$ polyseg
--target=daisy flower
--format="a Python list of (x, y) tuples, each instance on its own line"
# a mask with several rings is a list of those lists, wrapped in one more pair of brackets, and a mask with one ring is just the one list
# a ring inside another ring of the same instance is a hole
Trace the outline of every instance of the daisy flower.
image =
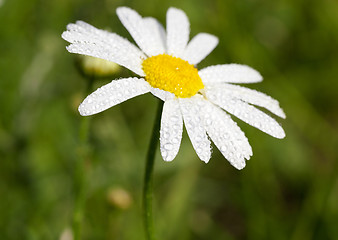
[(98, 29), (84, 22), (78, 21), (74, 24), (69, 24), (62, 37), (72, 44), (66, 47), (69, 52), (91, 56), (111, 61), (127, 68), (140, 76), (114, 80), (110, 83), (101, 87), (87, 97), (79, 107), (80, 114), (84, 116), (93, 115), (136, 96), (150, 92), (164, 102), (160, 131), (160, 147), (162, 158), (166, 161), (172, 161), (179, 151), (184, 123), (186, 129), (194, 149), (201, 160), (207, 163), (211, 156), (211, 140), (227, 160), (237, 169), (242, 169), (252, 154), (252, 149), (245, 135), (228, 114), (232, 114), (243, 121), (276, 138), (285, 138), (285, 133), (277, 121), (253, 105), (263, 108), (284, 119), (285, 115), (278, 102), (265, 94), (235, 84), (262, 82), (262, 77), (259, 72), (245, 65), (234, 64), (215, 65), (199, 70), (195, 66), (208, 55), (218, 44), (218, 37), (205, 33), (199, 33), (189, 41), (190, 25), (186, 14), (181, 10), (174, 8), (168, 8), (166, 19), (167, 23), (166, 30), (156, 19), (149, 17), (142, 18), (136, 11), (126, 7), (118, 7), (117, 15), (136, 43), (138, 47), (119, 35)]

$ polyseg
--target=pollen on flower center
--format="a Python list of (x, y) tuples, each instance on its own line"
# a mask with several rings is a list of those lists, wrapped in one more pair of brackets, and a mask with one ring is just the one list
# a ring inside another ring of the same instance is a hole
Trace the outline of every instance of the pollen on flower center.
[(143, 61), (142, 65), (144, 73), (146, 74), (145, 79), (152, 87), (161, 89), (172, 93), (181, 98), (186, 98), (190, 97), (194, 95), (200, 90), (204, 88), (204, 86), (196, 68), (185, 60), (165, 54), (161, 54), (148, 58)]

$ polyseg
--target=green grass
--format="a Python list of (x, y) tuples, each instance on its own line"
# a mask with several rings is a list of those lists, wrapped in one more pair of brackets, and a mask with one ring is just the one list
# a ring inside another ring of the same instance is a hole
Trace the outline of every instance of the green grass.
[[(158, 239), (273, 239), (312, 240), (338, 239), (338, 170), (337, 166), (338, 154), (338, 80), (338, 4), (334, 1), (249, 0), (171, 1), (133, 1), (53, 0), (47, 1), (1, 0), (0, 6), (0, 239), (60, 239), (61, 234), (72, 226), (78, 174), (76, 167), (81, 156), (86, 158), (85, 175), (86, 180), (82, 239), (143, 239), (141, 197), (144, 163), (156, 109), (156, 99), (150, 94), (135, 98), (90, 118), (89, 146), (78, 137), (83, 119), (77, 112), (77, 107), (86, 94), (86, 81), (78, 72), (74, 63), (75, 56), (65, 50), (66, 43), (60, 36), (68, 23), (83, 20), (100, 28), (105, 28), (131, 39), (115, 14), (116, 7), (124, 5), (134, 8), (142, 15), (157, 17), (164, 25), (166, 9), (171, 6), (183, 9), (191, 20), (191, 36), (201, 32), (208, 32), (219, 37), (220, 44), (198, 67), (232, 62), (250, 65), (264, 76), (264, 82), (248, 86), (264, 92), (278, 99), (287, 116), (286, 120), (280, 120), (288, 136), (282, 140), (277, 140), (239, 121), (253, 148), (254, 154), (244, 170), (236, 171), (214, 147), (212, 159), (207, 165), (199, 161), (185, 132), (179, 154), (173, 162), (165, 163), (158, 155), (155, 166), (155, 196), (154, 201), (155, 228)], [(131, 202), (127, 208), (121, 208), (106, 197), (115, 187), (128, 192)], [(108, 78), (96, 80), (92, 90), (112, 80)], [(123, 70), (113, 78), (129, 76), (129, 71)]]

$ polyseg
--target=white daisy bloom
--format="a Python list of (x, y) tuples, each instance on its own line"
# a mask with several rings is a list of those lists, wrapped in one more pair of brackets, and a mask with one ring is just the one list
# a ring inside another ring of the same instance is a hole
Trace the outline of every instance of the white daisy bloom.
[(160, 140), (160, 147), (162, 158), (166, 161), (172, 161), (178, 153), (181, 141), (184, 122), (188, 135), (199, 158), (207, 163), (211, 156), (211, 140), (230, 163), (237, 169), (242, 169), (252, 154), (252, 149), (245, 135), (232, 119), (229, 114), (233, 115), (247, 123), (276, 138), (285, 138), (285, 132), (275, 119), (258, 109), (254, 105), (267, 109), (277, 116), (285, 118), (285, 115), (278, 102), (265, 94), (234, 84), (239, 83), (254, 83), (262, 81), (262, 77), (259, 72), (245, 65), (235, 64), (218, 65), (205, 68), (198, 71), (195, 66), (209, 54), (218, 45), (218, 37), (205, 33), (198, 34), (189, 42), (190, 25), (187, 16), (182, 10), (171, 8), (167, 11), (167, 24), (166, 31), (156, 19), (148, 17), (143, 18), (135, 11), (126, 7), (118, 7), (117, 15), (139, 47), (116, 34), (101, 30), (81, 21), (68, 25), (67, 30), (61, 36), (71, 44), (66, 48), (69, 52), (87, 55), (100, 58), (114, 62), (131, 70), (140, 76), (116, 80), (98, 89), (87, 97), (79, 107), (80, 114), (84, 116), (93, 115), (136, 96), (150, 92), (165, 102), (161, 119)]

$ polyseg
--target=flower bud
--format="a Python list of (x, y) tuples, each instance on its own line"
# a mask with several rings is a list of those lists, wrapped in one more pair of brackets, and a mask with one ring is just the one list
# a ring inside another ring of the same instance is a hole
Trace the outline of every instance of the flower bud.
[(109, 189), (107, 195), (107, 199), (110, 204), (120, 209), (124, 210), (129, 208), (132, 203), (132, 199), (129, 193), (125, 189), (121, 188), (111, 188), (113, 189)]
[(120, 72), (121, 67), (117, 64), (113, 62), (102, 59), (89, 56), (81, 55), (78, 58), (78, 66), (83, 74), (88, 77), (92, 77), (96, 78), (107, 77), (114, 75)]

